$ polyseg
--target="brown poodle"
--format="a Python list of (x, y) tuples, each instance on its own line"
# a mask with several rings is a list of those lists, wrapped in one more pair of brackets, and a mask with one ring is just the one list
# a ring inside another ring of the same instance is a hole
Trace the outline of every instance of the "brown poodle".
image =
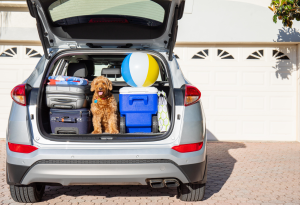
[(110, 91), (112, 90), (112, 83), (109, 79), (105, 78), (107, 77), (99, 76), (92, 81), (91, 86), (91, 92), (95, 91), (93, 96), (93, 100), (91, 106), (91, 110), (93, 114), (93, 122), (94, 130), (91, 134), (100, 134), (103, 132), (107, 132), (111, 134), (117, 134), (119, 133), (118, 129), (117, 116), (117, 105), (116, 101), (114, 97)]

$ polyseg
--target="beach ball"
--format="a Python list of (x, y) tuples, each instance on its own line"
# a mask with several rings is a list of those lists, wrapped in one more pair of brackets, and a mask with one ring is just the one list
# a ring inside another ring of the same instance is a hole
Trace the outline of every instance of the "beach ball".
[(159, 73), (159, 66), (157, 62), (151, 55), (144, 53), (132, 53), (125, 57), (125, 58), (122, 63), (121, 68), (121, 73), (126, 83), (133, 87), (146, 87), (150, 86), (155, 83), (158, 77)]

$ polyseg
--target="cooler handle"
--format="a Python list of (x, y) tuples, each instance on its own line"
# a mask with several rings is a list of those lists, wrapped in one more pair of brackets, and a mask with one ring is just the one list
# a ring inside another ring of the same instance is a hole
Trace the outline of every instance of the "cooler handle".
[(132, 105), (134, 100), (143, 100), (145, 105), (149, 104), (148, 103), (148, 96), (144, 95), (132, 95), (134, 96), (129, 96), (129, 104)]

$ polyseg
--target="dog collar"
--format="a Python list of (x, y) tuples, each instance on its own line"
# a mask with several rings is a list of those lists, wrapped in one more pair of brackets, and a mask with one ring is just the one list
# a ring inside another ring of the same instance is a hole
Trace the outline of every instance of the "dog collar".
[[(96, 100), (95, 98), (94, 103), (97, 103), (98, 101), (98, 97), (96, 97)], [(106, 98), (100, 98), (103, 100), (108, 99)]]

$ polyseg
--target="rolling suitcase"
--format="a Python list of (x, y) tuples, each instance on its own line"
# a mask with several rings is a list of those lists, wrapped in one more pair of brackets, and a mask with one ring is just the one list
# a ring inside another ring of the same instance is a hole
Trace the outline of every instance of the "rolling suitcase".
[(90, 110), (86, 108), (82, 108), (80, 109), (50, 109), (50, 121), (51, 129), (52, 133), (57, 134), (87, 134), (92, 132), (92, 116)]
[(88, 99), (88, 95), (89, 97), (91, 92), (90, 90), (90, 86), (88, 85), (46, 85), (46, 90), (47, 106), (51, 108), (73, 109), (78, 109), (83, 107), (87, 107), (88, 103), (89, 103)]

